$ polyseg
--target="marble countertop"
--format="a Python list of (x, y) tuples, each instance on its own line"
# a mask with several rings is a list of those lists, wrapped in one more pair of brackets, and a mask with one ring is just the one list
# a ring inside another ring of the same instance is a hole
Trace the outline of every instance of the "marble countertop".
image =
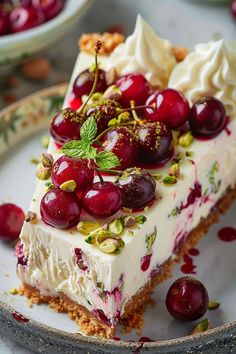
[[(76, 44), (78, 38), (82, 32), (88, 32), (103, 31), (113, 25), (122, 25), (126, 34), (128, 34), (132, 31), (137, 13), (141, 13), (144, 18), (148, 20), (160, 35), (169, 39), (175, 44), (187, 46), (191, 48), (197, 43), (220, 38), (231, 39), (235, 38), (236, 24), (231, 17), (228, 5), (218, 5), (206, 4), (205, 1), (189, 0), (148, 0), (144, 1), (140, 0), (97, 0), (89, 11), (78, 24), (71, 36), (69, 41), (67, 37), (58, 45), (57, 45), (44, 54), (50, 61), (52, 65), (52, 71), (49, 77), (45, 81), (37, 83), (28, 81), (16, 73), (19, 82), (17, 86), (9, 91), (5, 89), (3, 81), (0, 80), (0, 109), (7, 105), (6, 95), (12, 95), (16, 100), (38, 90), (61, 82), (68, 81), (77, 55), (78, 50)], [(33, 354), (33, 351), (24, 348), (20, 345), (3, 336), (0, 336), (0, 354)]]

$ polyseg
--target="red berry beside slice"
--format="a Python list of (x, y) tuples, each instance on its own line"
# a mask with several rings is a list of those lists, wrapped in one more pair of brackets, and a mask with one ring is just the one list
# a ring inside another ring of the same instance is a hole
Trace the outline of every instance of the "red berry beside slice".
[(8, 204), (4, 204), (0, 205), (0, 238), (6, 239), (9, 240), (13, 240), (18, 238), (25, 218), (25, 215), (22, 209), (14, 204), (10, 203), (6, 203)]

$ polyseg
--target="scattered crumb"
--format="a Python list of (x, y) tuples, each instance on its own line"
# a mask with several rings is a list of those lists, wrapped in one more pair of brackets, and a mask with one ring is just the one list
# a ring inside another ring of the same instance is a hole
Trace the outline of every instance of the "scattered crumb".
[(30, 160), (31, 163), (34, 164), (39, 164), (39, 159), (34, 157), (33, 156)]

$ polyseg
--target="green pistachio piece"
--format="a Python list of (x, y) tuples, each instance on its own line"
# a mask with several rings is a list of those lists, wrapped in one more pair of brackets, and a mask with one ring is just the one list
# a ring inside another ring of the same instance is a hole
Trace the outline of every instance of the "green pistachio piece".
[(50, 182), (46, 182), (45, 185), (45, 189), (44, 187), (45, 191), (48, 191), (52, 189), (53, 187), (54, 189), (54, 184), (53, 183), (49, 181)]
[(91, 100), (92, 101), (94, 102), (95, 101), (100, 101), (104, 98), (103, 97), (102, 93), (98, 92), (96, 92), (92, 95)]
[(124, 240), (123, 242), (122, 238), (117, 235), (113, 234), (110, 232), (106, 230), (103, 230), (99, 231), (97, 236), (96, 239), (99, 249), (105, 253), (110, 253), (117, 254), (121, 252), (121, 250), (125, 245)]
[(204, 319), (195, 326), (192, 331), (191, 334), (195, 334), (204, 332), (205, 331), (209, 328), (209, 321), (208, 319)]
[(103, 95), (104, 98), (106, 99), (113, 100), (117, 100), (121, 98), (122, 94), (121, 90), (116, 86), (114, 85), (112, 85), (108, 87), (105, 91)]
[(172, 185), (177, 183), (177, 180), (175, 176), (165, 176), (162, 180), (163, 183), (168, 185)]
[(121, 123), (128, 122), (130, 119), (130, 113), (126, 111), (121, 113), (120, 113), (117, 118), (119, 124)]
[(155, 226), (154, 231), (154, 232), (150, 234), (147, 234), (145, 238), (146, 247), (148, 252), (151, 252), (152, 247), (156, 239), (157, 231)]
[(154, 173), (156, 174), (152, 174), (153, 178), (156, 180), (160, 180), (162, 176), (161, 175), (160, 173)]
[(185, 154), (186, 152), (186, 157), (193, 157), (194, 155), (194, 151), (186, 151)]
[(69, 180), (65, 182), (60, 185), (60, 189), (67, 192), (74, 192), (76, 188), (76, 182), (73, 180)]
[(133, 236), (134, 234), (134, 232), (130, 230), (128, 230), (127, 233), (128, 236)]
[(214, 310), (220, 307), (220, 303), (215, 301), (210, 301), (208, 305), (208, 309), (210, 310)]
[(179, 141), (179, 136), (180, 132), (175, 130), (172, 130), (172, 134), (173, 140), (174, 145), (178, 145)]
[(117, 119), (118, 118), (111, 118), (113, 119), (109, 120), (108, 125), (110, 127), (114, 126), (118, 124)]
[(194, 139), (190, 131), (187, 132), (183, 134), (179, 137), (179, 145), (181, 145), (183, 147), (187, 147), (192, 143)]
[(131, 227), (135, 225), (136, 225), (137, 222), (135, 217), (131, 216), (132, 215), (128, 215), (123, 218), (123, 222), (125, 227)]
[(52, 166), (54, 161), (52, 155), (48, 153), (44, 153), (40, 156), (40, 160), (43, 166), (44, 167), (48, 168), (52, 168)]
[(89, 235), (91, 232), (96, 230), (100, 228), (102, 226), (99, 223), (90, 221), (81, 221), (77, 226), (78, 231), (84, 235)]
[(99, 244), (99, 248), (102, 252), (110, 254), (115, 253), (117, 249), (117, 241), (113, 239), (106, 239), (106, 240)]
[(178, 163), (174, 163), (169, 169), (168, 172), (169, 176), (173, 176), (177, 178), (178, 178), (180, 174), (180, 170), (179, 165)]
[(37, 164), (38, 165), (40, 161), (36, 158), (34, 157), (32, 157), (30, 161), (32, 164)]
[(147, 219), (144, 215), (140, 215), (136, 217), (136, 222), (139, 224), (144, 224), (147, 220)]
[(15, 288), (13, 288), (8, 292), (12, 295), (17, 295), (18, 294), (18, 290)]
[(84, 240), (86, 243), (90, 244), (94, 244), (96, 240), (96, 236), (94, 233), (93, 235), (89, 234)]
[(50, 137), (47, 135), (43, 135), (41, 138), (41, 142), (42, 148), (43, 146), (46, 150), (48, 148), (50, 140)]
[(112, 222), (108, 224), (108, 230), (112, 233), (117, 234), (115, 235), (120, 235), (123, 231), (123, 225), (121, 219), (118, 218), (112, 221)]
[(32, 211), (28, 211), (25, 216), (25, 221), (28, 222), (32, 222), (37, 220), (37, 213)]
[(51, 174), (51, 168), (47, 167), (44, 167), (41, 163), (37, 166), (36, 173), (37, 178), (41, 179), (42, 180), (48, 180), (46, 179), (50, 178)]

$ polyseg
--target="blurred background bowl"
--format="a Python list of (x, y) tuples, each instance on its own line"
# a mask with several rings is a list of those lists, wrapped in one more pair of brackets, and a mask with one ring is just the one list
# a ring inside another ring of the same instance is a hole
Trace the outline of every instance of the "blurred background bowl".
[(51, 46), (69, 33), (77, 23), (80, 18), (93, 2), (93, 0), (66, 0), (63, 10), (55, 17), (49, 21), (39, 26), (19, 33), (6, 35), (0, 37), (0, 73), (6, 73), (6, 71), (22, 62), (43, 51)]

